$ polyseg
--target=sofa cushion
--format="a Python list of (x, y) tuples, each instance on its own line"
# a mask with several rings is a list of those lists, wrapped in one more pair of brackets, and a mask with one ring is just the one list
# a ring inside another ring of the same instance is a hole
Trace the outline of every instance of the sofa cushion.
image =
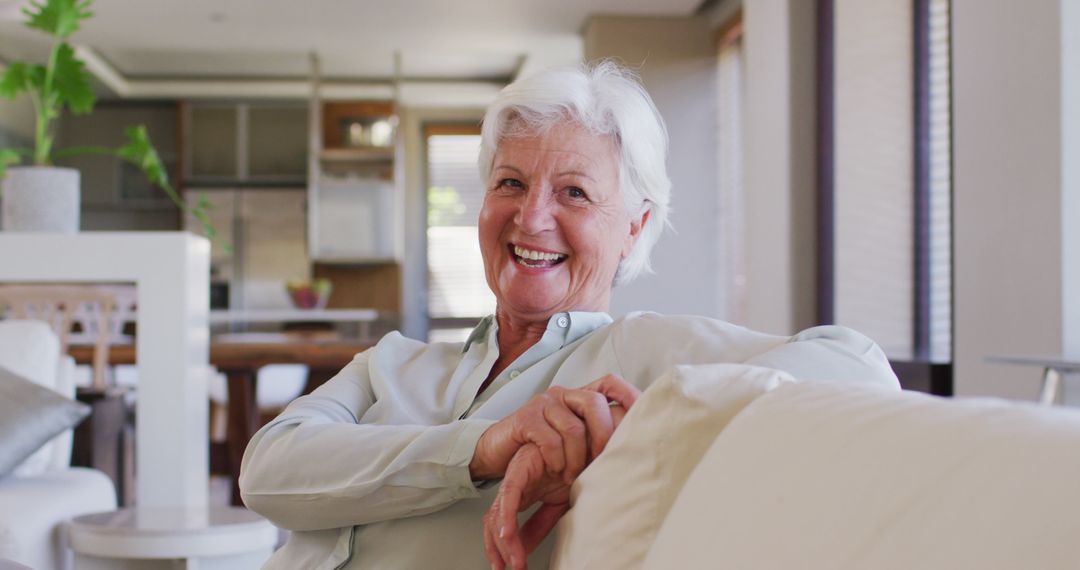
[(28, 380), (0, 366), (0, 477), (4, 476), (54, 437), (77, 424), (91, 411), (89, 407)]
[(648, 554), (645, 568), (862, 569), (952, 569), (1075, 568), (1080, 566), (1080, 452), (1080, 412), (983, 399), (950, 400), (913, 393), (892, 393), (849, 384), (803, 383), (784, 385), (754, 401), (721, 433), (685, 484)]
[[(63, 527), (65, 521), (84, 514), (114, 510), (117, 505), (115, 489), (111, 480), (103, 473), (93, 469), (75, 467), (46, 473), (33, 477), (10, 477), (0, 480), (0, 551), (0, 560), (12, 560), (38, 570), (70, 568), (71, 549), (66, 546), (66, 534)], [(1, 561), (0, 569), (5, 569)]]
[(551, 568), (579, 569), (602, 568), (639, 568), (663, 519), (686, 479), (714, 438), (736, 414), (752, 401), (783, 381), (792, 381), (792, 377), (774, 370), (735, 364), (677, 366), (647, 389), (627, 415), (601, 455), (581, 474), (571, 490), (571, 509), (558, 524), (556, 545), (551, 561)]

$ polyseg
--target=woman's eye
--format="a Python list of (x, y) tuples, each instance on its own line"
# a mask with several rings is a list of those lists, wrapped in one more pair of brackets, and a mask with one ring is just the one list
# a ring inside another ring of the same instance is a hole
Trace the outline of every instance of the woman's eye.
[(511, 178), (507, 178), (499, 181), (498, 187), (521, 188), (523, 187), (523, 183), (519, 180)]
[(584, 190), (578, 187), (571, 187), (566, 187), (566, 193), (568, 197), (575, 199), (587, 199), (588, 197)]

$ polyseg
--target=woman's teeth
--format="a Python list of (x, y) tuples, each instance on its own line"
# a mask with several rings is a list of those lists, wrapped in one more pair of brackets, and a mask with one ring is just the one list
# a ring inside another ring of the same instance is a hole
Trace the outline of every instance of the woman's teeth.
[(514, 246), (513, 251), (519, 262), (531, 267), (540, 267), (553, 265), (568, 257), (564, 254), (543, 252), (527, 249), (519, 246)]

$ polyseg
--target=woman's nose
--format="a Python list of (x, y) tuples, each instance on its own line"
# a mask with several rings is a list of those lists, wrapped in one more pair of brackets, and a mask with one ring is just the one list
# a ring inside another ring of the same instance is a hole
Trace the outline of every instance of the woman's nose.
[(538, 187), (527, 192), (523, 197), (519, 205), (515, 221), (524, 232), (531, 234), (535, 234), (554, 228), (555, 224), (553, 206), (547, 192)]

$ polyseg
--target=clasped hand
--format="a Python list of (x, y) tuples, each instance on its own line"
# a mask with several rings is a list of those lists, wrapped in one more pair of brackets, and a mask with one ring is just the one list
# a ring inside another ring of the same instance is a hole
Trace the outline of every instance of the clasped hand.
[[(569, 508), (570, 487), (580, 473), (603, 450), (615, 429), (641, 393), (637, 388), (614, 375), (608, 375), (580, 389), (553, 387), (534, 397), (516, 412), (487, 429), (478, 442), (470, 468), (473, 480), (503, 478), (499, 493), (485, 517), (485, 553), (494, 568), (524, 569), (526, 557), (545, 537)], [(517, 528), (517, 514), (538, 502), (542, 504), (521, 529)]]

